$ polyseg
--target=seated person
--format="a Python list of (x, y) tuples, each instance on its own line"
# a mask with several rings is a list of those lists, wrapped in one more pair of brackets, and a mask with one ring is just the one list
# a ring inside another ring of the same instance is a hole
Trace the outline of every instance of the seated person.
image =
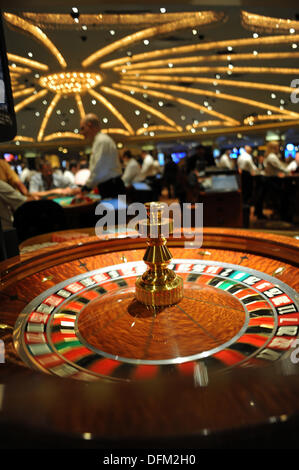
[(9, 230), (13, 229), (13, 214), (17, 208), (26, 202), (32, 200), (37, 200), (39, 197), (32, 195), (26, 195), (22, 194), (17, 190), (3, 180), (0, 180), (0, 216), (2, 228), (4, 230)]
[(79, 165), (78, 162), (73, 160), (73, 161), (70, 162), (68, 170), (66, 170), (63, 174), (63, 179), (66, 187), (75, 187), (77, 186), (75, 180), (76, 175), (79, 169)]
[(129, 149), (123, 153), (122, 159), (124, 164), (124, 171), (122, 177), (122, 179), (125, 185), (125, 187), (129, 187), (131, 186), (133, 181), (137, 178), (140, 172), (141, 168), (139, 164), (135, 158), (131, 153)]
[(42, 197), (53, 195), (69, 195), (76, 194), (80, 189), (66, 187), (66, 185), (62, 174), (53, 171), (52, 165), (48, 162), (42, 162), (39, 167), (39, 171), (32, 176), (30, 180), (29, 188), (29, 192), (37, 196)]
[(90, 175), (89, 165), (87, 160), (82, 160), (79, 164), (79, 168), (75, 175), (75, 182), (76, 186), (81, 186), (81, 187), (85, 186), (86, 183)]
[(9, 164), (9, 163), (2, 159), (0, 159), (0, 179), (21, 192), (22, 194), (27, 195), (28, 191), (26, 187), (22, 182), (19, 177)]
[(22, 171), (20, 177), (21, 182), (28, 188), (29, 187), (30, 179), (35, 172), (36, 172), (34, 162), (31, 161), (35, 159), (30, 159), (29, 162), (28, 166), (24, 166)]

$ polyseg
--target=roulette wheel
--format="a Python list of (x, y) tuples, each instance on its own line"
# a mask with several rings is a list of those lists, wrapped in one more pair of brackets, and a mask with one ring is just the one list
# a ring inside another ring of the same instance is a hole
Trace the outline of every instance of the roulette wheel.
[[(298, 428), (299, 294), (298, 258), (299, 242), (293, 238), (245, 230), (205, 228), (201, 247), (185, 248), (184, 239), (171, 236), (153, 247), (147, 239), (118, 233), (113, 236), (93, 237), (58, 244), (2, 263), (2, 273), (0, 297), (1, 313), (1, 340), (5, 355), (0, 365), (1, 401), (0, 423), (2, 446), (73, 446), (77, 448), (110, 447), (218, 448), (263, 446), (288, 447), (296, 446), (296, 432)], [(148, 291), (138, 283), (152, 268), (156, 278), (149, 301)], [(157, 282), (157, 265), (179, 280), (180, 284)]]

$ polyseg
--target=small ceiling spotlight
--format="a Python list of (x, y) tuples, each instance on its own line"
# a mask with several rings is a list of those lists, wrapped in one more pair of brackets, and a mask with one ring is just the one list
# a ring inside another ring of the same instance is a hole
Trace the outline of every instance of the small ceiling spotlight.
[(75, 22), (79, 22), (79, 15), (80, 17), (79, 11), (77, 7), (73, 7), (70, 14), (72, 18), (73, 18)]

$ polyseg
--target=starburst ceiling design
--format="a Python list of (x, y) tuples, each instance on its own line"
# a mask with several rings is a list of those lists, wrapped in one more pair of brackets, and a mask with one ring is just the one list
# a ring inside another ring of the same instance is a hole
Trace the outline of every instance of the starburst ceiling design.
[[(7, 29), (7, 48), (18, 129), (17, 141), (46, 142), (62, 139), (82, 140), (78, 130), (80, 118), (87, 112), (95, 112), (101, 117), (104, 131), (124, 140), (151, 137), (201, 135), (212, 129), (215, 134), (229, 128), (233, 133), (254, 126), (299, 123), (299, 109), (289, 100), (292, 92), (291, 79), (299, 77), (297, 46), (299, 42), (299, 22), (290, 19), (274, 18), (240, 11), (232, 18), (231, 12), (203, 11), (134, 14), (114, 13), (87, 14), (76, 12), (51, 14), (28, 12), (3, 14)], [(239, 27), (232, 31), (231, 21)]]

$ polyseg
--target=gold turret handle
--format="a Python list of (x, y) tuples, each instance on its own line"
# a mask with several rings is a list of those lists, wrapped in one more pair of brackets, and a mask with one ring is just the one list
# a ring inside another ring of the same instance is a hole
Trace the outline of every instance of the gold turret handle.
[(167, 245), (167, 240), (164, 235), (172, 230), (172, 221), (168, 219), (163, 218), (163, 211), (164, 205), (156, 202), (146, 203), (147, 213), (147, 219), (139, 223), (139, 232), (147, 237), (147, 248), (143, 259), (148, 267), (144, 274), (136, 280), (136, 285), (135, 296), (138, 301), (146, 305), (154, 307), (174, 305), (182, 300), (183, 294), (183, 279), (172, 270), (167, 267), (172, 257)]

